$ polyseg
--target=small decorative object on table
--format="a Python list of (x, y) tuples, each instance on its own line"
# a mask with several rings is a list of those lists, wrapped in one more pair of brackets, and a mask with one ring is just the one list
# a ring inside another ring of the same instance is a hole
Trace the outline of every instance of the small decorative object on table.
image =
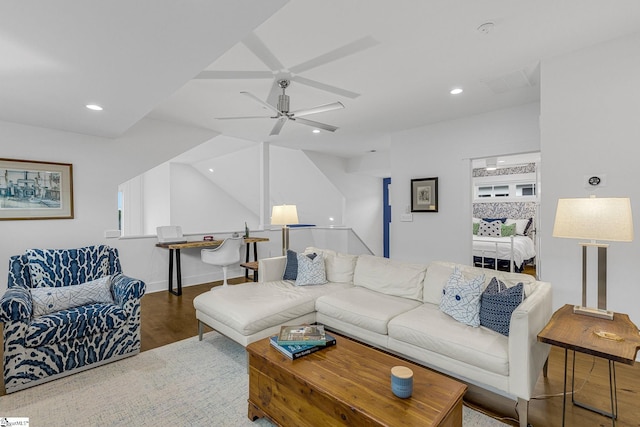
[(312, 353), (324, 348), (332, 346), (336, 344), (336, 339), (332, 336), (326, 333), (326, 345), (319, 345), (299, 344), (295, 345), (279, 344), (277, 335), (270, 337), (270, 344), (279, 351), (288, 357), (294, 360)]
[(245, 221), (245, 236), (243, 237), (247, 238), (250, 237), (249, 234), (249, 229), (247, 224)]
[(307, 325), (285, 326), (287, 325), (281, 327), (278, 337), (278, 344), (285, 345), (293, 345), (297, 344), (308, 345), (319, 345), (323, 346), (327, 344), (326, 333), (325, 335), (324, 325)]
[(392, 391), (397, 397), (402, 398), (407, 398), (411, 397), (413, 388), (413, 372), (410, 368), (403, 366), (394, 366), (391, 370), (391, 387)]

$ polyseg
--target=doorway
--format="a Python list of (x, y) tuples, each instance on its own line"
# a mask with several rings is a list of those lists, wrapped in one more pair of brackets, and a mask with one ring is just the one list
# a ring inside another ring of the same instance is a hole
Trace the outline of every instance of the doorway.
[(471, 160), (472, 212), (473, 234), (472, 238), (473, 264), (482, 267), (507, 271), (523, 272), (538, 277), (540, 272), (539, 216), (540, 168), (540, 152), (511, 155), (502, 155), (475, 159)]

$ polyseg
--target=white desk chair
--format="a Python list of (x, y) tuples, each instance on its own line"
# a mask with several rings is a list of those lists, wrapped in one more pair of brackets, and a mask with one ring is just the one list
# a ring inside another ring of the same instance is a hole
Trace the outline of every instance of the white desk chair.
[(222, 267), (224, 280), (223, 282), (223, 286), (228, 286), (227, 279), (227, 266), (240, 262), (241, 258), (240, 251), (240, 247), (244, 242), (243, 238), (226, 238), (221, 245), (212, 249), (201, 249), (201, 258), (204, 263)]

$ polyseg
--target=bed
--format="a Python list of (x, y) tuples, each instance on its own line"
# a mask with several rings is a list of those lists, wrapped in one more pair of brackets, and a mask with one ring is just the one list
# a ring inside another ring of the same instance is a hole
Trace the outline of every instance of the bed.
[[(533, 263), (536, 256), (535, 245), (533, 239), (532, 220), (509, 219), (505, 218), (497, 219), (474, 218), (473, 253), (474, 266), (509, 271), (521, 272), (526, 264)], [(504, 226), (513, 225), (512, 233), (505, 233)]]

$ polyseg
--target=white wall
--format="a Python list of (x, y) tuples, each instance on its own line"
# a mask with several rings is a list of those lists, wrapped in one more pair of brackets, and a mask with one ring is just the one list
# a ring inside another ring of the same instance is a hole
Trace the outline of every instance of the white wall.
[[(236, 200), (233, 194), (229, 194), (190, 165), (172, 163), (170, 188), (171, 198), (171, 225), (181, 225), (184, 233), (200, 233), (218, 231), (243, 231), (245, 221), (249, 224), (256, 224), (259, 220), (257, 212), (253, 212)], [(227, 181), (244, 181), (235, 175), (225, 177)]]
[[(119, 184), (214, 136), (212, 131), (176, 125), (149, 119), (145, 119), (134, 126), (123, 137), (116, 139), (106, 139), (4, 122), (0, 122), (1, 157), (20, 159), (73, 163), (75, 219), (45, 220), (0, 221), (0, 293), (6, 289), (8, 260), (11, 255), (20, 254), (27, 248), (38, 247), (55, 248), (74, 247), (107, 242), (104, 238), (104, 230), (117, 228), (117, 190)], [(123, 270), (139, 260), (123, 258)], [(124, 242), (111, 238), (107, 243), (117, 247)]]
[[(640, 56), (638, 52), (640, 33), (595, 46), (562, 57), (543, 61), (541, 68), (542, 93), (541, 108), (542, 189), (541, 216), (541, 238), (544, 254), (542, 278), (552, 283), (554, 307), (581, 303), (581, 251), (577, 240), (553, 238), (552, 231), (557, 199), (569, 197), (586, 197), (592, 193), (600, 197), (630, 197), (637, 231), (640, 217), (640, 191), (636, 174), (640, 157)], [(633, 243), (611, 242), (608, 252), (608, 308), (614, 311), (627, 313), (636, 325), (640, 325), (640, 276), (636, 270), (640, 252), (640, 236), (636, 235)], [(606, 174), (608, 186), (588, 192), (582, 178), (594, 174)], [(589, 305), (595, 306), (596, 287), (589, 287)]]
[[(142, 204), (144, 223), (144, 227), (142, 233), (127, 233), (130, 234), (141, 234), (152, 235), (156, 234), (156, 226), (172, 225), (170, 215), (170, 206), (171, 204), (169, 187), (170, 183), (170, 167), (168, 163), (164, 163), (146, 172), (138, 178), (143, 182), (143, 191)], [(126, 205), (124, 211), (127, 212)]]
[[(539, 151), (539, 103), (533, 103), (518, 107), (436, 124), (393, 134), (391, 153), (392, 187), (391, 191), (392, 221), (390, 229), (390, 257), (398, 259), (420, 262), (428, 262), (434, 260), (445, 260), (469, 264), (471, 260), (471, 158)], [(413, 213), (413, 222), (401, 222), (400, 217), (411, 204), (410, 179), (438, 177), (438, 212)]]

